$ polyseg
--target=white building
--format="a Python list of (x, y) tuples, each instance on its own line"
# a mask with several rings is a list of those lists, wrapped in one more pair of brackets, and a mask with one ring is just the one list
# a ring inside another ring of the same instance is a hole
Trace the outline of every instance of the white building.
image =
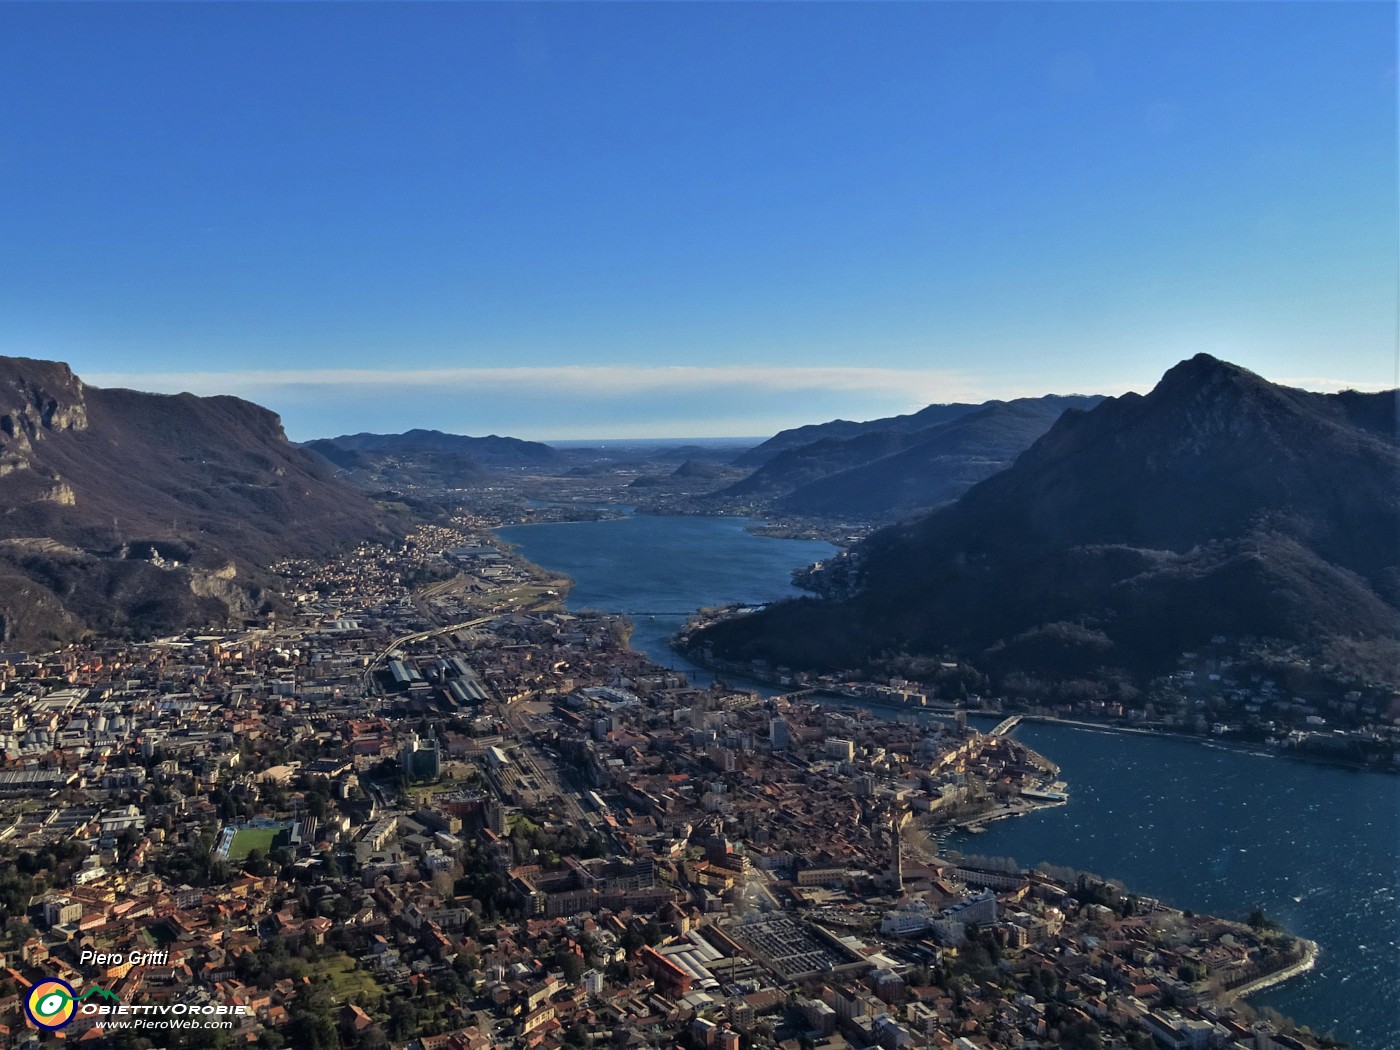
[(881, 933), (897, 936), (909, 936), (923, 933), (930, 929), (934, 918), (933, 912), (926, 900), (922, 898), (916, 898), (885, 914), (881, 924)]
[(854, 745), (852, 740), (837, 738), (829, 738), (825, 743), (825, 754), (829, 757), (845, 762), (852, 762), (854, 757)]
[(986, 890), (944, 910), (943, 916), (966, 924), (990, 925), (997, 921), (999, 912), (996, 895), (991, 890)]

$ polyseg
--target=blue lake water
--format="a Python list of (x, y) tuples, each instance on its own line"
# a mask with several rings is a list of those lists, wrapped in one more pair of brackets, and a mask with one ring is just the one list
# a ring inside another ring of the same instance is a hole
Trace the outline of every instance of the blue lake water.
[(635, 626), (631, 646), (661, 665), (686, 671), (693, 681), (706, 685), (712, 676), (672, 651), (667, 643), (684, 624), (687, 616), (697, 608), (735, 603), (761, 603), (801, 593), (791, 584), (792, 571), (831, 556), (837, 549), (826, 542), (757, 536), (746, 531), (749, 518), (635, 515), (608, 521), (527, 525), (502, 528), (496, 533), (534, 563), (568, 574), (576, 582), (565, 604), (575, 610), (588, 608), (631, 614)]
[(1012, 857), (1024, 867), (1048, 861), (1122, 880), (1130, 888), (1192, 910), (1241, 919), (1257, 904), (1292, 931), (1319, 942), (1322, 952), (1315, 971), (1250, 998), (1255, 1006), (1271, 1006), (1320, 1033), (1331, 1032), (1362, 1050), (1391, 1050), (1400, 1046), (1400, 904), (1396, 895), (1400, 864), (1400, 778), (1210, 748), (1195, 742), (1025, 723), (1013, 735), (1059, 764), (1072, 796), (1067, 806), (989, 825), (985, 832), (952, 836), (947, 845), (964, 853)]
[[(1256, 904), (1289, 928), (1320, 943), (1323, 952), (1314, 972), (1251, 998), (1253, 1004), (1273, 1007), (1320, 1032), (1331, 1032), (1361, 1050), (1400, 1049), (1400, 778), (1221, 750), (1177, 739), (1100, 732), (1065, 726), (1022, 724), (1015, 735), (1059, 765), (1072, 795), (1068, 806), (993, 824), (982, 834), (957, 837), (948, 844), (967, 853), (1013, 857), (1025, 867), (1045, 860), (1121, 880), (1132, 889), (1193, 910), (1242, 919)], [(743, 519), (635, 516), (616, 521), (526, 526), (499, 530), (527, 558), (574, 578), (569, 607), (680, 614), (704, 605), (766, 601), (793, 594), (790, 571), (833, 552), (828, 544), (751, 536)], [(665, 665), (696, 672), (665, 645), (685, 616), (637, 617), (633, 646)]]

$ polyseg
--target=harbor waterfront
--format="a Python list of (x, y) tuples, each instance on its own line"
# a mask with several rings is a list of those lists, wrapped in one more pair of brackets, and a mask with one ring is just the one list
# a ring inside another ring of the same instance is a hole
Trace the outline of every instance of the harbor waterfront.
[(1043, 861), (1095, 872), (1181, 908), (1241, 918), (1256, 906), (1294, 933), (1318, 943), (1320, 953), (1313, 970), (1249, 997), (1252, 1005), (1273, 1007), (1320, 1032), (1331, 1032), (1360, 1050), (1387, 1050), (1400, 1044), (1400, 909), (1397, 903), (1397, 873), (1400, 869), (1400, 786), (1393, 777), (1214, 748), (1165, 736), (1115, 733), (1064, 725), (1022, 723), (1014, 737), (1055, 761), (1070, 789), (1069, 804), (949, 837), (948, 847), (970, 854), (1013, 857), (1027, 867)]
[[(1320, 953), (1314, 969), (1249, 997), (1253, 1005), (1273, 1007), (1320, 1032), (1332, 1032), (1359, 1050), (1388, 1050), (1400, 1045), (1400, 914), (1397, 896), (1400, 843), (1400, 782), (1396, 778), (1229, 750), (1171, 737), (1025, 722), (1014, 736), (1058, 765), (1069, 788), (1069, 804), (988, 825), (981, 833), (953, 836), (948, 845), (968, 854), (1015, 857), (1025, 867), (1044, 861), (1098, 873), (1182, 908), (1241, 918), (1257, 905), (1292, 932), (1318, 943)], [(697, 672), (665, 645), (691, 608), (740, 601), (765, 601), (795, 593), (787, 577), (792, 569), (833, 551), (824, 543), (752, 536), (743, 518), (632, 517), (622, 520), (506, 528), (498, 532), (527, 558), (576, 580), (568, 605), (622, 612), (675, 612), (675, 617), (638, 617), (632, 645), (662, 664)]]

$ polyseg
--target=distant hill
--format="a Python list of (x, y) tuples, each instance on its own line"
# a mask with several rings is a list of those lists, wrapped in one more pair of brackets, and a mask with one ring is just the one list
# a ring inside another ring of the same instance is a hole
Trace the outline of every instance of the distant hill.
[(934, 507), (954, 500), (975, 483), (1006, 467), (1069, 408), (1093, 408), (1099, 397), (1049, 395), (1041, 398), (988, 402), (981, 406), (932, 406), (920, 413), (862, 424), (862, 432), (847, 437), (828, 436), (776, 452), (751, 475), (719, 493), (720, 498), (769, 500), (778, 511), (811, 515), (881, 517)]
[(416, 429), (400, 434), (362, 433), (309, 441), (303, 446), (347, 473), (350, 481), (366, 489), (460, 488), (480, 484), (499, 472), (538, 471), (561, 474), (574, 459), (547, 444), (500, 436), (474, 437), (450, 434), (434, 430)]
[(1010, 467), (975, 486), (951, 506), (875, 534), (862, 550), (857, 586), (846, 600), (791, 602), (705, 631), (697, 640), (725, 658), (820, 668), (875, 666), (895, 656), (953, 653), (992, 671), (1074, 676), (1112, 668), (1139, 676), (1162, 671), (1180, 654), (1214, 637), (1266, 637), (1305, 643), (1336, 641), (1359, 672), (1400, 677), (1400, 451), (1395, 444), (1395, 395), (1317, 394), (1277, 386), (1239, 367), (1200, 354), (1168, 371), (1151, 394), (1110, 398), (1090, 411), (1069, 410)]
[(718, 495), (728, 498), (764, 498), (779, 500), (805, 485), (831, 475), (876, 461), (907, 448), (913, 439), (907, 432), (900, 430), (873, 430), (846, 437), (827, 436), (778, 451), (749, 476), (723, 490)]
[(884, 515), (951, 503), (978, 482), (1005, 468), (1047, 430), (1067, 408), (1091, 408), (1102, 398), (1046, 396), (1042, 398), (990, 403), (979, 410), (915, 434), (904, 449), (857, 467), (834, 473), (799, 487), (778, 503), (784, 511), (818, 515)]
[(85, 628), (155, 630), (220, 621), (259, 602), (259, 571), (278, 556), (316, 553), (370, 536), (391, 534), (395, 523), (367, 499), (338, 481), (320, 459), (288, 442), (276, 414), (238, 398), (154, 394), (86, 386), (62, 363), (0, 356), (0, 639), (15, 646), (41, 645), (68, 639)]
[(672, 476), (677, 478), (694, 479), (712, 479), (724, 476), (727, 472), (722, 465), (694, 459), (687, 459), (673, 472)]
[(698, 487), (703, 490), (711, 487), (715, 484), (734, 479), (739, 470), (723, 463), (694, 459), (687, 459), (668, 474), (643, 474), (630, 483), (629, 488), (640, 489), (650, 488), (657, 489), (686, 490)]
[(511, 468), (557, 464), (567, 459), (562, 452), (544, 443), (494, 435), (479, 437), (451, 434), (435, 430), (415, 429), (399, 434), (360, 433), (319, 440), (307, 444), (319, 450), (330, 447), (346, 452), (407, 454), (448, 453), (464, 455), (486, 468)]
[(471, 455), (461, 452), (426, 449), (406, 451), (384, 451), (344, 449), (325, 438), (304, 443), (303, 447), (345, 473), (346, 480), (367, 491), (408, 491), (417, 488), (458, 488), (479, 484), (493, 474)]

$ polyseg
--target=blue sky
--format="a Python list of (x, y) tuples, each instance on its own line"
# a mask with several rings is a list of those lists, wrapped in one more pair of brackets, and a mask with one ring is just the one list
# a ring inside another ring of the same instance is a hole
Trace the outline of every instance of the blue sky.
[(1204, 349), (1276, 379), (1321, 389), (1391, 385), (1395, 373), (1397, 302), (1396, 12), (1390, 3), (927, 3), (923, 4), (2, 4), (0, 17), (0, 353), (62, 359), (98, 385), (237, 393), (278, 409), (291, 437), (418, 426), (541, 437), (756, 435), (832, 416), (863, 419), (936, 401), (1147, 388), (1173, 362)]

